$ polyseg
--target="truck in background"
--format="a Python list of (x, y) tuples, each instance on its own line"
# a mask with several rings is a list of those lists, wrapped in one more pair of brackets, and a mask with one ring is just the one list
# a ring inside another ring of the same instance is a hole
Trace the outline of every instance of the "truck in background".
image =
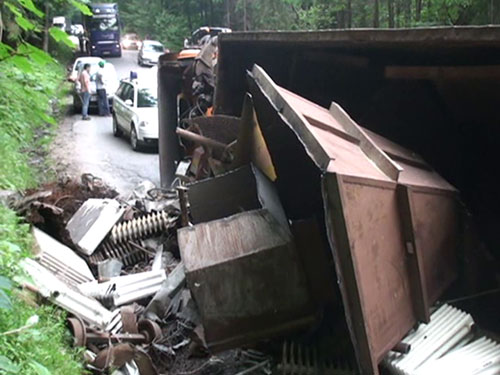
[(63, 16), (56, 16), (58, 17), (53, 17), (52, 24), (53, 27), (56, 27), (64, 31), (66, 31), (67, 27), (66, 18)]
[(121, 57), (122, 53), (120, 42), (120, 25), (121, 25), (118, 8), (118, 5), (114, 3), (98, 3), (88, 5), (93, 14), (90, 16), (84, 16), (83, 21), (86, 35), (85, 42), (86, 52), (93, 56), (112, 56)]

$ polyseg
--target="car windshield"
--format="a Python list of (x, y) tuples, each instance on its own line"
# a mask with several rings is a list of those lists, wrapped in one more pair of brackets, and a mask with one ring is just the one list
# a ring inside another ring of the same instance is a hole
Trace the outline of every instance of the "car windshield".
[(149, 45), (145, 45), (144, 50), (148, 52), (162, 52), (164, 51), (164, 47), (162, 45), (158, 44), (147, 44)]
[(138, 91), (138, 101), (137, 106), (140, 107), (156, 107), (157, 105), (157, 99), (156, 90), (154, 90), (150, 88), (139, 88)]
[(91, 22), (91, 30), (96, 31), (118, 31), (118, 22), (116, 16), (111, 16), (113, 17), (97, 18), (93, 18)]

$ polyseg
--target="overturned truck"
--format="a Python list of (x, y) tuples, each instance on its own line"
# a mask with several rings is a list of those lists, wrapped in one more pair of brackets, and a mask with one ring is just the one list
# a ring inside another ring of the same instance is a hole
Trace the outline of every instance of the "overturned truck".
[[(500, 137), (485, 137), (499, 118), (492, 101), (499, 87), (500, 27), (403, 30), (364, 30), (280, 33), (233, 33), (220, 37), (214, 115), (208, 132), (198, 125), (198, 137), (189, 136), (194, 145), (181, 147), (178, 136), (178, 95), (182, 82), (182, 70), (178, 61), (161, 60), (159, 70), (160, 130), (160, 163), (162, 182), (167, 187), (178, 174), (187, 149), (198, 167), (205, 162), (208, 179), (187, 184), (193, 226), (179, 230), (179, 245), (186, 268), (187, 280), (204, 322), (207, 344), (214, 350), (298, 333), (307, 346), (326, 341), (326, 355), (349, 361), (363, 374), (379, 374), (379, 365), (389, 352), (401, 351), (400, 342), (418, 322), (430, 322), (433, 309), (440, 300), (472, 293), (495, 285), (495, 254), (486, 262), (487, 248), (497, 245), (491, 228), (497, 220), (492, 214), (499, 203), (494, 190), (493, 154)], [(236, 129), (231, 139), (222, 141), (216, 125), (229, 116), (235, 116)], [(473, 213), (483, 241), (479, 241), (472, 221), (460, 198)]]

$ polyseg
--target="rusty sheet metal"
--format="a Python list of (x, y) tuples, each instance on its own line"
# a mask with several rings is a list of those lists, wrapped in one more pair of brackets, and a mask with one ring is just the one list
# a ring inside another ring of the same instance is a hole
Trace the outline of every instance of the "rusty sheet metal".
[[(361, 374), (378, 374), (378, 364), (386, 353), (398, 343), (417, 321), (429, 321), (429, 308), (456, 277), (456, 240), (458, 236), (458, 211), (455, 189), (435, 172), (417, 155), (359, 126), (334, 102), (328, 110), (306, 100), (276, 85), (261, 68), (254, 66), (249, 78), (252, 96), (264, 98), (281, 117), (281, 126), (290, 128), (322, 174), (321, 180), (326, 227), (338, 277), (346, 317)], [(256, 101), (257, 116), (265, 119), (268, 109), (261, 101)], [(273, 159), (278, 173), (278, 181), (281, 166)], [(266, 141), (271, 135), (263, 129)]]
[(209, 348), (213, 350), (220, 350), (283, 334), (302, 328), (308, 327), (315, 321), (306, 278), (303, 270), (289, 230), (285, 228), (265, 209), (240, 213), (226, 218), (179, 229), (178, 238), (181, 255), (185, 265), (187, 282), (200, 311)]
[(281, 205), (280, 200), (270, 180), (257, 168), (251, 164), (242, 167), (218, 176), (193, 183), (188, 185), (189, 189), (188, 195), (193, 223), (197, 224), (212, 220), (221, 219), (240, 212), (264, 208), (268, 209), (269, 211), (284, 228), (288, 228), (288, 221)]

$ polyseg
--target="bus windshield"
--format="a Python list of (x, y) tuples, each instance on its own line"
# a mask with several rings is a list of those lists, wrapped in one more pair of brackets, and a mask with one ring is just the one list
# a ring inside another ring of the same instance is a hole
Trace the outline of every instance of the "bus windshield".
[(114, 16), (110, 16), (112, 17), (98, 18), (92, 18), (91, 23), (91, 30), (94, 31), (118, 31), (119, 27), (117, 18)]

